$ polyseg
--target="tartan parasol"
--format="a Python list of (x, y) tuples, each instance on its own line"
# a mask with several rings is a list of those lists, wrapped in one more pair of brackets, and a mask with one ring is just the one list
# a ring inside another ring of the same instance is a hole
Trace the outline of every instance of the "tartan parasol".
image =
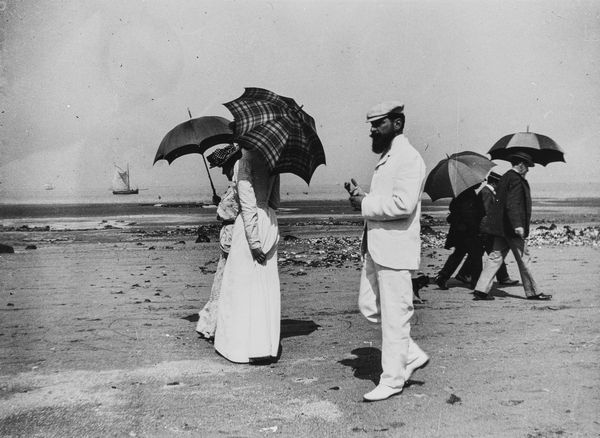
[(246, 88), (244, 93), (238, 98), (224, 104), (234, 116), (233, 131), (235, 140), (243, 148), (259, 150), (264, 157), (272, 173), (292, 173), (300, 177), (308, 184), (316, 168), (321, 164), (325, 164), (325, 155), (323, 146), (317, 134), (314, 119), (309, 115), (291, 98), (280, 96), (268, 90), (259, 88)]

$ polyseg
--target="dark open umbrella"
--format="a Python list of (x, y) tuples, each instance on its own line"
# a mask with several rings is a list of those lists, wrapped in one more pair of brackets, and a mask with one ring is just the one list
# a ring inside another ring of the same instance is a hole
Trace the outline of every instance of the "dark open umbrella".
[(496, 164), (483, 155), (469, 151), (465, 151), (453, 154), (442, 160), (431, 170), (426, 180), (424, 190), (430, 197), (433, 201), (443, 198), (454, 198), (467, 189), (483, 182), (489, 172)]
[(229, 126), (230, 121), (225, 118), (216, 116), (205, 116), (188, 120), (176, 126), (167, 133), (161, 142), (156, 153), (153, 164), (162, 159), (167, 160), (169, 164), (179, 157), (186, 154), (195, 153), (203, 154), (208, 149), (213, 146), (220, 144), (231, 143), (233, 139), (233, 133)]
[(565, 162), (564, 153), (558, 144), (548, 136), (532, 132), (531, 133), (528, 128), (527, 132), (520, 132), (504, 136), (494, 144), (488, 152), (492, 159), (496, 159), (509, 161), (512, 154), (519, 151), (526, 152), (531, 156), (534, 162), (545, 166), (549, 163), (554, 162)]
[(201, 154), (209, 179), (210, 184), (213, 192), (213, 203), (218, 204), (218, 198), (208, 167), (204, 158), (204, 152), (210, 148), (219, 144), (231, 143), (233, 140), (233, 134), (230, 125), (230, 121), (222, 117), (216, 116), (207, 116), (196, 118), (191, 118), (191, 114), (188, 109), (190, 116), (189, 120), (178, 125), (169, 131), (165, 136), (161, 142), (156, 153), (153, 164), (164, 158), (170, 164), (177, 158), (183, 155), (194, 153)]
[(257, 88), (246, 88), (244, 93), (238, 98), (224, 104), (234, 116), (234, 139), (243, 147), (249, 149), (257, 149), (262, 153), (272, 173), (293, 173), (309, 183), (313, 173), (320, 164), (325, 164), (325, 155), (323, 146), (317, 134), (314, 119), (309, 115), (291, 98), (280, 96), (268, 90)]

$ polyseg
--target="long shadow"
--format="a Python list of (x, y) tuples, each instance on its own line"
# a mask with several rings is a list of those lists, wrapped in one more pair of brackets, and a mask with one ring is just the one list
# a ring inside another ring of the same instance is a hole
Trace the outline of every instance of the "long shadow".
[(199, 318), (199, 317), (198, 313), (193, 313), (193, 314), (180, 318), (186, 320), (190, 322), (197, 322)]
[(297, 336), (305, 336), (310, 334), (316, 330), (321, 326), (310, 320), (282, 319), (281, 322), (281, 339)]
[[(381, 352), (379, 349), (371, 347), (361, 347), (351, 351), (351, 353), (358, 357), (354, 358), (344, 359), (337, 362), (343, 365), (351, 367), (356, 378), (363, 380), (371, 380), (376, 386), (379, 382), (379, 379), (382, 372), (381, 363)], [(405, 382), (404, 387), (406, 388), (415, 385), (422, 386), (425, 382), (410, 379)]]
[[(281, 339), (297, 336), (305, 336), (310, 334), (316, 330), (321, 326), (310, 320), (281, 319)], [(198, 322), (199, 316), (197, 312), (181, 318), (190, 322)]]
[(493, 288), (492, 289), (492, 295), (496, 297), (507, 297), (519, 299), (527, 299), (523, 296), (516, 295), (510, 294), (502, 290), (495, 287)]
[(362, 347), (350, 351), (357, 357), (345, 359), (337, 362), (343, 365), (351, 367), (354, 373), (354, 377), (363, 380), (369, 380), (378, 385), (380, 374), (382, 373), (381, 362), (381, 352), (378, 348), (368, 347)]
[[(494, 288), (493, 287), (491, 291), (490, 292), (491, 295), (495, 297), (500, 297), (505, 298), (510, 297), (508, 298), (522, 299), (526, 299), (526, 297), (517, 295), (510, 294), (502, 290)], [(473, 300), (477, 301), (477, 298), (474, 297)]]

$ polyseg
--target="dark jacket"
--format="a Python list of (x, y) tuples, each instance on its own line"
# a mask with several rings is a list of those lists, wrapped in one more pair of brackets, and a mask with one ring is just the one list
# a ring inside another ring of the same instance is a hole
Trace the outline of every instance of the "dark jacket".
[(484, 214), (484, 208), (481, 200), (477, 195), (474, 189), (470, 188), (460, 194), (452, 200), (449, 207), (450, 213), (447, 218), (450, 227), (446, 241), (445, 248), (450, 248), (461, 244), (466, 238), (478, 235), (481, 220)]
[(525, 237), (529, 236), (529, 231), (531, 215), (531, 203), (530, 188), (528, 182), (522, 176), (512, 169), (509, 169), (500, 179), (496, 188), (497, 203), (493, 207), (482, 227), (482, 231), (489, 234), (505, 237), (512, 237), (516, 236), (514, 229), (520, 227), (524, 229)]
[(484, 215), (481, 221), (480, 228), (481, 233), (486, 234), (485, 230), (488, 228), (488, 222), (491, 215), (494, 214), (495, 209), (498, 202), (495, 189), (490, 188), (487, 184), (480, 191), (478, 195), (481, 199), (484, 211)]

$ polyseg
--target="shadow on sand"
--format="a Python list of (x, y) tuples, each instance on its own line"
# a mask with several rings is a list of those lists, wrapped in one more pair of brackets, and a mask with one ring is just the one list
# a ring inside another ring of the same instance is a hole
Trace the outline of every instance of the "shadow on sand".
[(362, 380), (369, 380), (376, 384), (379, 382), (379, 378), (382, 371), (381, 364), (381, 352), (378, 348), (368, 347), (361, 347), (351, 351), (352, 354), (356, 356), (355, 358), (348, 358), (337, 362), (341, 364), (352, 368), (355, 377)]
[(525, 296), (517, 295), (510, 294), (504, 291), (505, 290), (498, 289), (494, 287), (491, 292), (494, 297), (507, 297), (519, 299), (526, 299), (526, 297)]
[(310, 320), (281, 319), (281, 339), (297, 336), (305, 336), (310, 334), (316, 330), (321, 326)]
[[(493, 287), (490, 293), (494, 298), (510, 298), (521, 299), (523, 300), (527, 298), (525, 296), (509, 294), (503, 290)], [(477, 300), (474, 296), (473, 300)]]
[[(319, 328), (321, 326), (310, 320), (282, 319), (281, 322), (281, 339), (297, 336), (305, 336), (310, 334)], [(197, 312), (181, 318), (190, 322), (198, 322), (199, 316)]]
[(198, 313), (193, 313), (193, 314), (180, 318), (186, 320), (190, 322), (197, 322), (199, 318), (199, 317)]
[[(363, 380), (371, 380), (376, 386), (379, 382), (380, 374), (382, 373), (381, 362), (381, 352), (378, 348), (368, 347), (362, 347), (350, 351), (357, 357), (345, 359), (337, 362), (343, 365), (351, 367), (356, 378)], [(404, 384), (404, 388), (414, 385), (422, 386), (424, 382), (410, 379)]]

